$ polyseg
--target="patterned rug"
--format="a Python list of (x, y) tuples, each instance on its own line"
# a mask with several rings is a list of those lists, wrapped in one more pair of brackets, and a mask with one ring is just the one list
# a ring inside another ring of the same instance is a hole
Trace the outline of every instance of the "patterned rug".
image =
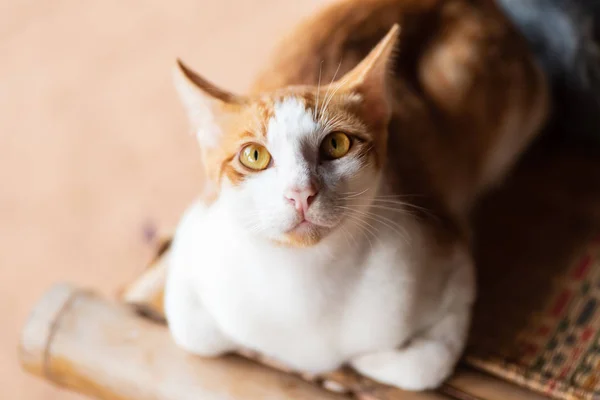
[(479, 296), (467, 358), (469, 365), (547, 395), (562, 399), (600, 399), (600, 155), (574, 150), (555, 152), (535, 152), (521, 164), (512, 178), (483, 204), (476, 217), (479, 230), (476, 234), (476, 256), (479, 268)]

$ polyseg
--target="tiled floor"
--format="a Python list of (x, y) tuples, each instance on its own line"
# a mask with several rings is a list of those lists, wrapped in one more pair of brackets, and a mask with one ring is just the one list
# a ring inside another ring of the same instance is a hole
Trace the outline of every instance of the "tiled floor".
[(0, 336), (0, 384), (3, 399), (60, 399), (75, 398), (21, 372), (15, 356), (19, 332), (32, 305), (53, 282), (70, 281), (114, 296), (114, 289), (140, 271), (152, 252), (143, 237), (146, 226), (168, 230), (201, 186), (198, 155), (171, 85), (171, 67), (175, 56), (181, 56), (210, 79), (229, 88), (243, 90), (277, 38), (291, 24), (326, 0), (194, 0), (129, 2), (113, 0), (86, 2), (70, 0), (4, 0), (0, 6), (0, 209), (0, 289), (4, 319)]

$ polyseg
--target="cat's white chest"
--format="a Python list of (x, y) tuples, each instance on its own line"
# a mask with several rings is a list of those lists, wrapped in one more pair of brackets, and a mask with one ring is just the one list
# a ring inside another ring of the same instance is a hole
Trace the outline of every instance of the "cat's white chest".
[[(221, 217), (198, 209), (187, 214), (191, 231), (187, 232), (174, 249), (173, 263), (187, 262), (185, 268), (175, 272), (186, 274), (201, 301), (223, 332), (239, 345), (257, 350), (300, 369), (317, 372), (334, 368), (352, 356), (365, 352), (394, 347), (411, 335), (415, 324), (407, 319), (411, 314), (413, 289), (392, 264), (401, 262), (396, 251), (381, 251), (377, 256), (364, 257), (358, 248), (353, 252), (351, 247), (333, 255), (294, 250), (265, 245), (233, 236)], [(188, 243), (187, 237), (195, 239)]]

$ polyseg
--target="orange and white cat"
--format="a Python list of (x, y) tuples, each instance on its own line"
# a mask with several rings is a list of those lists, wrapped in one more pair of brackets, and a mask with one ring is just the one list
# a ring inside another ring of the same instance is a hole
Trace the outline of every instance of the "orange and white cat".
[(339, 2), (300, 26), (282, 45), (248, 96), (236, 95), (218, 88), (179, 62), (176, 85), (196, 131), (207, 172), (207, 192), (183, 215), (172, 245), (165, 296), (165, 312), (174, 341), (185, 350), (203, 356), (215, 356), (242, 348), (252, 349), (303, 372), (322, 373), (347, 364), (375, 380), (413, 391), (435, 388), (451, 374), (465, 346), (475, 294), (475, 283), (468, 236), (468, 214), (479, 195), (502, 178), (539, 130), (546, 113), (546, 83), (521, 39), (490, 2), (415, 0), (354, 0)]

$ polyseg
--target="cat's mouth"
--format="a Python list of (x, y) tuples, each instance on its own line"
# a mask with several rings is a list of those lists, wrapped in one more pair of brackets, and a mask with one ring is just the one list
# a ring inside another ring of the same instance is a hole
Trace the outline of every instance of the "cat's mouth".
[(291, 234), (290, 233), (300, 234), (304, 232), (308, 234), (313, 230), (318, 228), (321, 227), (321, 226), (309, 220), (310, 219), (303, 218), (301, 221), (285, 233)]
[(329, 230), (330, 229), (309, 219), (304, 218), (297, 223), (297, 224), (287, 231), (285, 233), (286, 242), (290, 245), (300, 247), (305, 247), (315, 245), (326, 235)]

